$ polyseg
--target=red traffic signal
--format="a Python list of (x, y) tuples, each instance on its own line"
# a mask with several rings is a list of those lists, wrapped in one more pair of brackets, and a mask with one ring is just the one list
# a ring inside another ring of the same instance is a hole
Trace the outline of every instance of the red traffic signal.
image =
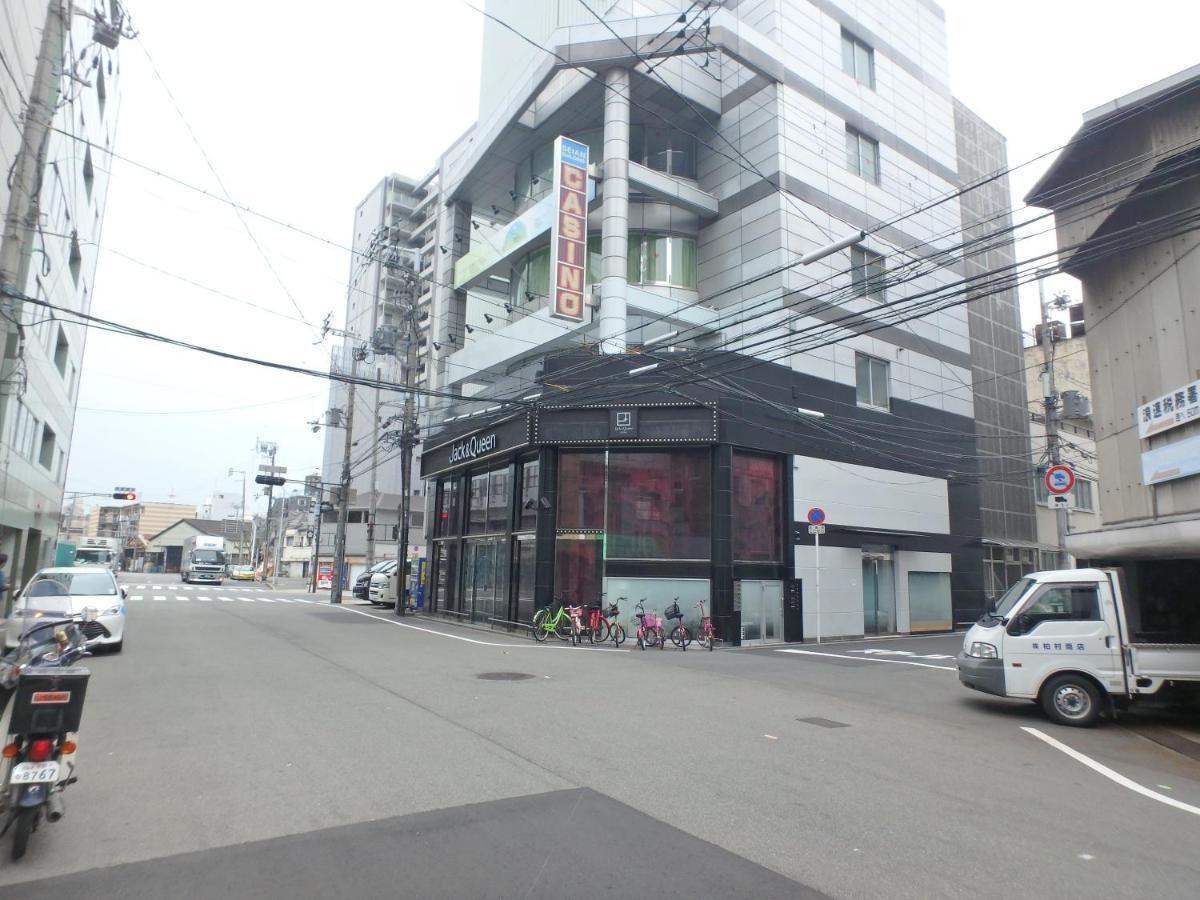
[(111, 495), (113, 499), (131, 501), (136, 500), (136, 493), (132, 492), (115, 492)]

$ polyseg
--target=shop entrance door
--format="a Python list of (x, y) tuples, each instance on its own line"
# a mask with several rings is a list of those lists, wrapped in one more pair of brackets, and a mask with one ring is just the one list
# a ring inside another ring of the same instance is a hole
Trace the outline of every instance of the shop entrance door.
[(782, 642), (784, 638), (783, 581), (759, 581), (743, 580), (736, 583), (740, 586), (741, 600), (741, 645), (746, 646)]
[(862, 551), (864, 635), (896, 634), (896, 604), (894, 566), (891, 548), (879, 546), (863, 546)]

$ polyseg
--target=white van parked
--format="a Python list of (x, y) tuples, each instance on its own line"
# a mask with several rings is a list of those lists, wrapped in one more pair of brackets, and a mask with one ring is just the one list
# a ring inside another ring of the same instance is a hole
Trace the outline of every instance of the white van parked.
[(1174, 597), (1179, 613), (1166, 620), (1171, 627), (1148, 636), (1142, 628), (1142, 610), (1134, 608), (1121, 569), (1075, 569), (1032, 573), (1014, 584), (998, 602), (994, 610), (967, 631), (958, 663), (959, 680), (966, 687), (1003, 697), (1020, 698), (1037, 701), (1051, 719), (1063, 725), (1090, 726), (1105, 711), (1167, 687), (1195, 690), (1200, 687), (1200, 646), (1195, 629), (1200, 600), (1196, 585)]

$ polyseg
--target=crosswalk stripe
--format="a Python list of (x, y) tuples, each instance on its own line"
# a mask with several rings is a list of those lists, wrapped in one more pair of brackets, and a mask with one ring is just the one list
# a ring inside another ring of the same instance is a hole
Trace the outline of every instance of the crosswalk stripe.
[(292, 600), (284, 598), (276, 598), (277, 601), (281, 603), (289, 604), (293, 602)]
[(141, 601), (144, 599), (143, 595), (133, 595), (129, 598), (133, 601)]
[(167, 596), (163, 595), (154, 595), (153, 598), (154, 601), (165, 601)]
[(255, 598), (245, 597), (239, 597), (238, 599), (245, 602), (255, 602)]
[(200, 601), (207, 602), (211, 602), (213, 598), (211, 597), (207, 597), (203, 596), (196, 598)]
[(234, 602), (234, 598), (230, 597), (222, 596), (217, 599), (225, 602)]
[(190, 602), (191, 597), (183, 596), (177, 596), (174, 598), (182, 602)]
[(261, 602), (272, 603), (274, 602), (274, 600), (270, 598), (262, 597), (264, 598), (258, 598)]

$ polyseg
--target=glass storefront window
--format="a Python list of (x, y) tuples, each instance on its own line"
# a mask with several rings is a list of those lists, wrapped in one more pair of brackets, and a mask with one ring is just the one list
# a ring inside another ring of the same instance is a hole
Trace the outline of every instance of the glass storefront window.
[(711, 554), (710, 535), (711, 503), (709, 455), (703, 451), (676, 451), (659, 453), (610, 452), (609, 456), (608, 489), (607, 557), (637, 559), (709, 559)]
[(458, 545), (456, 541), (439, 541), (434, 543), (433, 554), (433, 577), (434, 595), (433, 600), (434, 608), (454, 611), (458, 610), (458, 595), (456, 589), (456, 568)]
[(532, 530), (536, 528), (539, 499), (539, 463), (536, 459), (521, 463), (521, 483), (520, 504), (518, 512), (518, 530)]
[(735, 561), (750, 562), (778, 562), (781, 557), (782, 525), (780, 460), (776, 458), (735, 452), (733, 456), (732, 488), (732, 524)]
[(472, 475), (469, 480), (469, 494), (467, 526), (466, 530), (468, 534), (482, 533), (486, 530), (487, 520), (487, 498), (488, 476), (486, 472)]
[(604, 529), (604, 452), (562, 453), (559, 462), (557, 528), (562, 530), (581, 529)]
[(536, 553), (536, 541), (531, 538), (514, 540), (513, 562), (515, 570), (513, 574), (514, 592), (516, 599), (516, 621), (530, 623), (535, 611)]
[(539, 305), (549, 296), (549, 275), (550, 249), (548, 245), (531, 252), (519, 260), (512, 268), (510, 282), (511, 287), (510, 300), (512, 305), (518, 309), (524, 307), (528, 309)]
[(509, 511), (509, 473), (507, 468), (492, 470), (488, 475), (488, 494), (486, 531), (491, 533), (508, 531)]
[(596, 535), (559, 535), (555, 545), (555, 580), (554, 597), (572, 605), (590, 605), (599, 603), (602, 591), (602, 565), (603, 541)]
[(435, 527), (435, 536), (439, 537), (458, 533), (459, 523), (458, 515), (459, 505), (459, 479), (454, 475), (438, 481), (437, 516)]

